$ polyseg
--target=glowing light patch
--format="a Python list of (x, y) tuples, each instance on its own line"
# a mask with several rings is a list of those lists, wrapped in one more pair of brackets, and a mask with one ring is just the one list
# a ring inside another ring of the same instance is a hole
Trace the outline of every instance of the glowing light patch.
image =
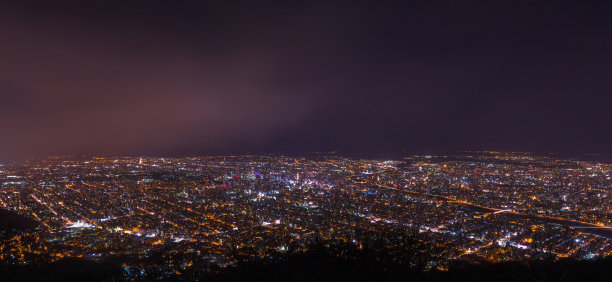
[(67, 226), (69, 228), (91, 228), (94, 226), (90, 224), (80, 220)]

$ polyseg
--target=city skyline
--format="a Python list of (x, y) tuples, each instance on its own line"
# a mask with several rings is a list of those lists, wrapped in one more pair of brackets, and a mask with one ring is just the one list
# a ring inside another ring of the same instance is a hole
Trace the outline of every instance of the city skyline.
[(452, 155), (405, 155), (398, 160), (351, 158), (323, 152), (309, 156), (251, 155), (166, 158), (138, 157), (96, 157), (85, 159), (56, 157), (0, 166), (0, 208), (31, 218), (22, 231), (13, 233), (0, 242), (0, 261), (7, 263), (51, 263), (71, 258), (99, 261), (111, 257), (121, 257), (122, 279), (170, 279), (184, 272), (206, 273), (218, 266), (229, 269), (245, 260), (273, 261), (283, 255), (309, 251), (321, 240), (345, 253), (352, 248), (365, 249), (383, 254), (393, 250), (394, 243), (377, 244), (375, 239), (394, 240), (391, 234), (414, 234), (428, 248), (426, 253), (411, 255), (414, 262), (427, 257), (427, 264), (407, 265), (422, 270), (446, 271), (454, 263), (463, 261), (472, 263), (572, 259), (578, 261), (603, 259), (612, 255), (612, 206), (609, 200), (612, 183), (612, 165), (609, 158), (606, 162), (562, 158), (552, 155), (494, 152), (466, 152)]

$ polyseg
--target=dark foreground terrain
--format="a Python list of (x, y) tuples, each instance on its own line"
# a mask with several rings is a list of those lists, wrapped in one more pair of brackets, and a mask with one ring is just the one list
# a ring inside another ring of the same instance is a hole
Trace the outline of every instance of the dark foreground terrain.
[(449, 271), (417, 271), (392, 265), (369, 263), (362, 261), (346, 260), (318, 254), (308, 254), (294, 257), (280, 263), (266, 264), (255, 263), (240, 266), (219, 275), (212, 281), (467, 281), (593, 281), (609, 281), (612, 276), (612, 259), (606, 259), (588, 262), (584, 261), (573, 261), (545, 262), (541, 261), (514, 263), (504, 263), (475, 265), (457, 264), (451, 267)]
[(35, 228), (40, 223), (28, 217), (19, 214), (13, 211), (0, 208), (0, 232), (15, 232), (19, 231), (23, 232)]
[[(185, 272), (161, 279), (153, 272), (136, 279), (144, 281), (158, 280), (171, 281), (467, 281), (609, 281), (612, 276), (612, 259), (608, 258), (592, 261), (563, 260), (554, 262), (546, 261), (512, 262), (489, 264), (464, 264), (458, 263), (451, 266), (448, 271), (423, 271), (393, 263), (380, 263), (370, 257), (365, 257), (350, 259), (337, 257), (326, 252), (315, 251), (307, 253), (294, 254), (272, 262), (255, 261), (243, 262), (231, 267), (221, 268), (206, 266), (196, 266)], [(0, 267), (0, 276), (2, 281), (121, 281), (127, 278), (122, 270), (123, 258), (110, 258), (100, 262), (81, 259), (63, 260), (55, 263), (35, 266), (6, 265)]]

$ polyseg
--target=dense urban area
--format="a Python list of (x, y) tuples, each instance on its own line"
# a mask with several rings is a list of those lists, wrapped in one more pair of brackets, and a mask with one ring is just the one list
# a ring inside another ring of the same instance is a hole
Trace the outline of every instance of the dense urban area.
[(67, 258), (98, 260), (111, 256), (128, 256), (134, 258), (121, 266), (126, 277), (136, 278), (153, 271), (162, 275), (173, 275), (189, 269), (197, 261), (224, 268), (244, 259), (266, 260), (287, 252), (306, 251), (317, 240), (332, 240), (360, 248), (368, 238), (399, 230), (408, 231), (437, 252), (427, 263), (426, 268), (444, 270), (451, 261), (485, 262), (569, 258), (587, 261), (612, 254), (612, 163), (604, 159), (521, 153), (483, 152), (463, 152), (450, 155), (410, 155), (387, 159), (351, 157), (330, 153), (313, 153), (306, 156), (256, 155), (173, 158), (128, 157), (97, 157), (89, 158), (55, 157), (16, 163), (5, 163), (0, 166), (0, 208), (31, 219), (34, 227), (0, 232), (0, 262), (4, 264), (27, 264), (52, 262)]

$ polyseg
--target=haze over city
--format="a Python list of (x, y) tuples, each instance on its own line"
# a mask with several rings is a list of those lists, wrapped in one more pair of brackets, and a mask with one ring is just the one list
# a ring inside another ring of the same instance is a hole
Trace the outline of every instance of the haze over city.
[(171, 4), (160, 1), (25, 1), (1, 3), (0, 14), (1, 57), (0, 64), (1, 126), (4, 133), (0, 148), (4, 153), (69, 154), (187, 154), (312, 151), (393, 152), (421, 150), (492, 150), (583, 153), (611, 153), (610, 110), (611, 37), (610, 4), (606, 1), (460, 1), (390, 1), (383, 3), (302, 3), (281, 1), (232, 3), (201, 1), (183, 1)]

